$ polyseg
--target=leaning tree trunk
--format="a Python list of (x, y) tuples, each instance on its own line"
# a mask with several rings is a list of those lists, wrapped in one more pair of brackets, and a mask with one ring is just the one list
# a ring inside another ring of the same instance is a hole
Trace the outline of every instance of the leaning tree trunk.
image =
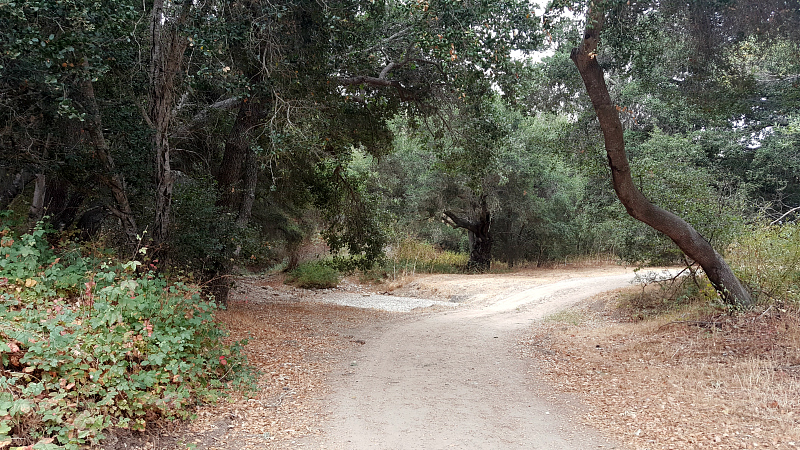
[(652, 204), (638, 189), (633, 182), (625, 150), (623, 128), (616, 109), (611, 100), (604, 78), (604, 74), (596, 59), (596, 53), (604, 18), (602, 10), (590, 7), (587, 16), (587, 26), (580, 46), (572, 51), (571, 58), (579, 70), (597, 115), (605, 140), (606, 151), (616, 193), (629, 215), (663, 233), (673, 240), (682, 251), (700, 265), (724, 302), (747, 308), (752, 304), (752, 297), (736, 277), (729, 266), (704, 237), (685, 221), (676, 215)]
[(485, 198), (482, 198), (477, 219), (473, 220), (464, 219), (458, 216), (452, 211), (444, 211), (443, 221), (455, 228), (463, 228), (467, 230), (469, 239), (470, 249), (470, 257), (467, 265), (468, 271), (485, 272), (490, 269), (491, 261), (492, 238), (490, 233), (491, 231), (491, 216)]

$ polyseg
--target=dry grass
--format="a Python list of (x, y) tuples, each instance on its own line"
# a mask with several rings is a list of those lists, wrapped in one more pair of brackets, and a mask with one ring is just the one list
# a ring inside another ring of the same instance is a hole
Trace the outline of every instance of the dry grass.
[[(523, 347), (528, 355), (539, 360), (549, 382), (559, 390), (580, 394), (593, 409), (585, 418), (592, 425), (616, 437), (632, 449), (685, 449), (800, 448), (800, 312), (776, 308), (735, 317), (708, 314), (707, 310), (688, 304), (681, 305), (667, 314), (650, 312), (648, 319), (630, 323), (630, 301), (623, 315), (617, 307), (616, 297), (608, 295), (564, 315), (569, 321), (556, 317), (537, 326)], [(575, 316), (582, 317), (576, 325)]]

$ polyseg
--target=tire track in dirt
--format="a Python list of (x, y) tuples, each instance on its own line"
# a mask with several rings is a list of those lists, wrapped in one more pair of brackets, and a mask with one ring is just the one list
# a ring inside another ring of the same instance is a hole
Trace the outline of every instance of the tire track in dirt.
[(556, 397), (538, 380), (535, 362), (523, 360), (515, 349), (519, 334), (531, 323), (581, 300), (603, 292), (629, 286), (634, 277), (633, 271), (621, 268), (603, 276), (581, 277), (540, 284), (531, 279), (531, 288), (519, 288), (526, 280), (517, 278), (514, 294), (490, 297), (479, 295), (467, 301), (458, 309), (411, 315), (366, 338), (366, 343), (331, 375), (334, 393), (328, 400), (329, 410), (322, 434), (297, 443), (307, 448), (361, 450), (402, 449), (561, 449), (620, 448), (616, 442), (576, 422), (578, 401), (560, 395)]

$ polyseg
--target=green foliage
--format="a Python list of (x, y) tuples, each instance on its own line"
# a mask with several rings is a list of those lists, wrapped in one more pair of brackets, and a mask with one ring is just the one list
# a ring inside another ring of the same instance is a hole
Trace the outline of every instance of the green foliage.
[(243, 263), (257, 263), (262, 262), (270, 257), (269, 249), (262, 245), (258, 231), (254, 226), (240, 227), (235, 224), (235, 215), (227, 212), (215, 204), (219, 197), (214, 181), (210, 177), (201, 176), (196, 179), (184, 179), (176, 185), (173, 200), (174, 217), (170, 238), (170, 255), (176, 262), (190, 270), (196, 270), (204, 272), (217, 270), (233, 262)]
[(83, 257), (76, 251), (57, 254), (51, 248), (42, 229), (37, 227), (31, 234), (16, 236), (7, 229), (0, 232), (0, 398), (0, 443), (12, 439), (19, 445), (39, 444), (36, 448), (62, 448), (75, 449), (101, 441), (107, 431), (115, 427), (142, 430), (152, 419), (188, 419), (197, 403), (215, 401), (231, 383), (244, 383), (248, 374), (241, 348), (246, 342), (224, 344), (225, 334), (214, 320), (217, 305), (200, 297), (200, 287), (180, 282), (170, 283), (135, 261), (121, 265), (110, 260), (100, 261)]
[(752, 197), (771, 203), (771, 207), (775, 209), (778, 216), (784, 211), (796, 206), (800, 206), (800, 153), (798, 149), (800, 145), (800, 115), (793, 115), (786, 118), (787, 124), (773, 127), (757, 148), (742, 151), (747, 159), (739, 162), (745, 167), (736, 167), (731, 169), (734, 173), (738, 172), (751, 188)]
[[(652, 133), (628, 133), (627, 138), (633, 179), (645, 196), (655, 204), (678, 215), (688, 222), (717, 248), (724, 249), (743, 226), (746, 211), (744, 193), (732, 186), (715, 180), (714, 172), (704, 167), (708, 161), (697, 139), (679, 135), (669, 135), (656, 128)], [(674, 263), (680, 261), (682, 253), (668, 238), (645, 225), (629, 217), (614, 199), (604, 208), (597, 209), (608, 214), (608, 219), (593, 227), (611, 245), (611, 249), (626, 261), (656, 264)]]
[(730, 247), (728, 253), (731, 265), (744, 282), (764, 301), (778, 300), (800, 304), (800, 224), (794, 223), (780, 226), (756, 226), (744, 233), (740, 234)]
[(335, 257), (335, 262), (341, 270), (368, 269), (383, 257), (383, 251), (386, 241), (386, 234), (382, 226), (383, 221), (375, 199), (366, 189), (366, 179), (371, 175), (364, 170), (363, 163), (356, 157), (360, 154), (355, 152), (335, 160), (318, 163), (314, 180), (314, 204), (322, 212), (325, 228), (321, 233)]
[[(582, 230), (585, 215), (594, 213), (584, 205), (588, 193), (587, 180), (578, 165), (563, 159), (575, 148), (570, 133), (573, 127), (567, 117), (548, 114), (526, 116), (497, 102), (485, 104), (481, 114), (461, 124), (449, 123), (450, 128), (465, 127), (453, 132), (454, 136), (435, 137), (418, 132), (398, 118), (394, 123), (396, 152), (376, 165), (378, 186), (374, 188), (385, 196), (384, 206), (391, 214), (399, 229), (411, 232), (419, 239), (452, 251), (469, 251), (465, 232), (449, 229), (438, 219), (444, 210), (460, 211), (469, 218), (481, 195), (485, 195), (492, 215), (493, 258), (511, 264), (528, 260), (541, 263), (586, 251), (593, 246), (584, 242)], [(474, 140), (467, 145), (460, 144), (474, 136)]]
[(511, 265), (520, 261), (531, 261), (542, 263), (578, 254), (587, 246), (582, 242), (581, 219), (586, 212), (584, 203), (587, 190), (587, 179), (575, 166), (565, 161), (561, 154), (572, 144), (567, 141), (571, 125), (564, 116), (545, 114), (527, 117), (508, 111), (505, 120), (509, 122), (509, 142), (506, 149), (498, 153), (498, 172), (501, 178), (497, 188), (497, 202), (499, 206), (494, 216), (493, 224), (495, 231), (495, 257)]
[(286, 279), (286, 283), (299, 287), (309, 289), (323, 289), (336, 287), (340, 281), (340, 273), (328, 263), (321, 261), (310, 262), (302, 263), (296, 268), (287, 274)]

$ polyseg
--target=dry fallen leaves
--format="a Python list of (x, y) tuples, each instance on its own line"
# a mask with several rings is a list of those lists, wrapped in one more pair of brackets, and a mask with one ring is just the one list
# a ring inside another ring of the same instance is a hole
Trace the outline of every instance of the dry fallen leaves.
[(739, 317), (717, 316), (701, 321), (676, 322), (662, 319), (636, 323), (623, 323), (611, 317), (613, 300), (608, 296), (576, 308), (569, 316), (572, 323), (548, 321), (536, 325), (520, 347), (526, 355), (537, 360), (546, 380), (559, 391), (577, 394), (592, 408), (585, 418), (589, 424), (602, 430), (634, 449), (691, 449), (800, 448), (800, 321), (797, 312), (768, 311), (764, 314), (753, 313)]
[[(797, 313), (783, 315), (776, 310), (737, 318), (717, 317), (701, 322), (672, 323), (666, 320), (625, 324), (611, 316), (612, 297), (608, 294), (562, 315), (567, 321), (550, 320), (535, 325), (519, 347), (524, 356), (535, 360), (539, 369), (530, 376), (541, 377), (557, 391), (576, 394), (590, 407), (585, 420), (633, 449), (687, 449), (800, 448), (800, 318)], [(178, 429), (145, 436), (123, 438), (104, 448), (149, 449), (268, 449), (297, 448), (302, 437), (318, 433), (323, 416), (321, 402), (328, 390), (325, 375), (348, 351), (364, 342), (357, 332), (368, 324), (392, 319), (392, 314), (303, 301), (310, 292), (284, 286), (279, 278), (241, 279), (227, 309), (218, 316), (231, 332), (231, 339), (248, 338), (247, 357), (261, 372), (257, 390), (250, 396), (236, 395), (198, 411), (198, 420)]]

